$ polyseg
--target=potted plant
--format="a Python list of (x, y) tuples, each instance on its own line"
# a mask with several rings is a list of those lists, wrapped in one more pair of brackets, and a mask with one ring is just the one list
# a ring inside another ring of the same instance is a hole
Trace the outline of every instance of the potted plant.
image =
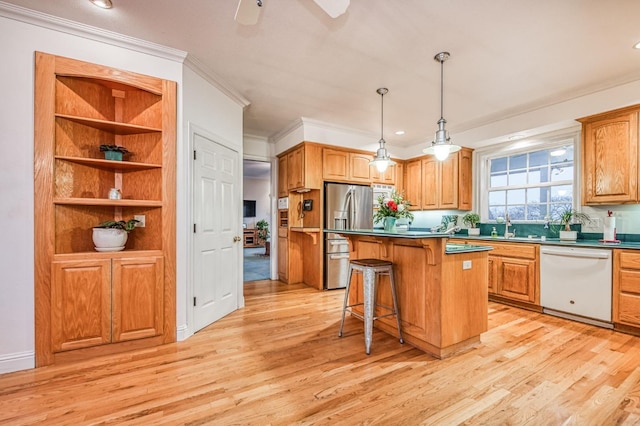
[(477, 226), (480, 221), (480, 217), (477, 213), (471, 212), (467, 212), (462, 218), (463, 223), (469, 227), (468, 232), (468, 236), (476, 236), (480, 235), (480, 230)]
[(559, 232), (560, 236), (560, 240), (576, 241), (577, 237), (577, 231), (571, 229), (571, 223), (577, 223), (582, 224), (586, 222), (590, 221), (590, 217), (584, 213), (578, 212), (571, 207), (567, 207), (560, 211), (558, 220), (563, 228)]
[(104, 144), (100, 146), (100, 151), (105, 153), (105, 159), (109, 160), (122, 161), (124, 154), (129, 154), (130, 152), (125, 147), (116, 145), (110, 145)]
[(256, 223), (257, 235), (259, 241), (264, 243), (265, 247), (265, 256), (270, 256), (270, 243), (268, 240), (270, 236), (269, 225), (267, 221), (263, 219)]
[(105, 221), (94, 227), (92, 236), (96, 251), (122, 251), (128, 238), (128, 233), (131, 232), (139, 221), (135, 219), (131, 219), (127, 221), (122, 220), (116, 221)]

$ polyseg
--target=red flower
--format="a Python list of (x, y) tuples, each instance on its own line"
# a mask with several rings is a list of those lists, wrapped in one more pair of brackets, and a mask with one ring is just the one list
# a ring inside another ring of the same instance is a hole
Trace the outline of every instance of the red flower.
[(391, 211), (397, 211), (397, 205), (395, 201), (391, 200), (387, 203), (387, 205)]

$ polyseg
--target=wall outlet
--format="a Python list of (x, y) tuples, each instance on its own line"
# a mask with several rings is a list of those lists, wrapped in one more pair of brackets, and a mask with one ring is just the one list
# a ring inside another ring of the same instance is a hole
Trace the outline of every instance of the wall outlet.
[(472, 261), (470, 260), (466, 260), (465, 262), (464, 260), (462, 264), (463, 270), (467, 270), (472, 268)]
[(145, 215), (134, 215), (134, 219), (140, 221), (134, 226), (144, 228), (146, 224)]

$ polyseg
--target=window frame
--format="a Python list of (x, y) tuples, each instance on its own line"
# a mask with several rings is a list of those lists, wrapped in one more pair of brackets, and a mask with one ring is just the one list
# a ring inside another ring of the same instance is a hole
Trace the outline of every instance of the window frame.
[[(475, 205), (479, 206), (479, 214), (483, 223), (497, 223), (495, 219), (489, 220), (489, 194), (491, 174), (489, 163), (494, 159), (533, 152), (544, 149), (548, 150), (573, 143), (574, 154), (573, 165), (573, 208), (577, 209), (581, 202), (581, 184), (579, 180), (581, 165), (581, 136), (580, 127), (566, 129), (560, 132), (542, 135), (532, 138), (526, 138), (488, 147), (480, 150), (476, 150), (476, 180), (479, 184)], [(546, 221), (542, 220), (512, 220), (513, 223), (540, 224)], [(530, 188), (529, 184), (517, 188)]]

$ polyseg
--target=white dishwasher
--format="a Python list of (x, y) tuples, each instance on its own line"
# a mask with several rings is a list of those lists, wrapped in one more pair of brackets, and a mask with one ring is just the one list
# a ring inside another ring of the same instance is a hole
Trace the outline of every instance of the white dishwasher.
[(612, 322), (612, 250), (575, 247), (565, 247), (543, 246), (540, 249), (540, 301), (543, 308), (543, 312), (607, 328), (613, 328)]

